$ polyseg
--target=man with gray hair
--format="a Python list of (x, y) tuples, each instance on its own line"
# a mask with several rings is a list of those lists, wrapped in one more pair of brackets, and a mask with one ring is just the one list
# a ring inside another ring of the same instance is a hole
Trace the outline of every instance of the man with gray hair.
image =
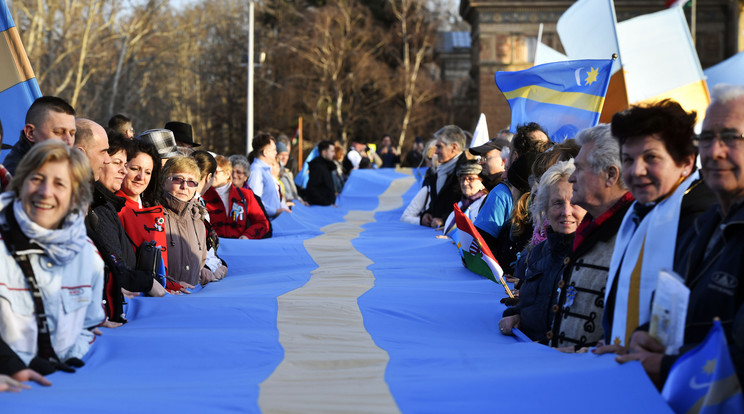
[(571, 202), (585, 209), (587, 213), (575, 234), (572, 252), (564, 262), (563, 277), (557, 305), (553, 307), (554, 316), (552, 328), (547, 334), (552, 346), (568, 352), (595, 345), (603, 337), (602, 324), (604, 291), (616, 236), (626, 212), (634, 200), (620, 176), (621, 166), (619, 143), (612, 137), (609, 125), (601, 125), (580, 131), (575, 138), (582, 147), (574, 161), (575, 169), (568, 181), (573, 184), (573, 194)]
[[(712, 327), (714, 319), (719, 319), (726, 336), (732, 361), (740, 384), (744, 382), (744, 284), (744, 86), (718, 85), (712, 91), (712, 100), (704, 119), (701, 133), (695, 137), (699, 150), (702, 175), (706, 184), (714, 193), (718, 202), (697, 218), (692, 228), (688, 229), (681, 241), (683, 253), (676, 260), (674, 268), (685, 280), (690, 292), (683, 345), (678, 353), (683, 354), (702, 342)], [(663, 384), (672, 366), (681, 355), (665, 355), (665, 347), (645, 331), (639, 329), (631, 336), (629, 353), (616, 357), (618, 361), (640, 360), (649, 377), (658, 385)], [(733, 377), (721, 381), (722, 387), (738, 393), (738, 385)], [(731, 396), (722, 392), (720, 402)]]
[(453, 205), (461, 200), (461, 191), (456, 172), (467, 159), (463, 151), (466, 149), (466, 139), (464, 131), (455, 125), (448, 125), (435, 132), (436, 146), (435, 153), (439, 162), (436, 173), (428, 175), (423, 185), (429, 187), (429, 208), (421, 215), (421, 224), (425, 226), (438, 227), (442, 226), (445, 220), (454, 209)]

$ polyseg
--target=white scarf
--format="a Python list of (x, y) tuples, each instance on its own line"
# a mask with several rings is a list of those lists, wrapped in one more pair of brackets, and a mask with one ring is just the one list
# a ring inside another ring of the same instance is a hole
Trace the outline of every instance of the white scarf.
[(12, 202), (13, 212), (22, 232), (28, 237), (30, 242), (37, 244), (44, 250), (46, 254), (55, 265), (63, 265), (73, 260), (83, 248), (88, 241), (83, 214), (78, 211), (73, 211), (64, 218), (60, 229), (52, 230), (42, 227), (30, 220), (23, 208), (21, 201), (16, 198), (14, 193), (6, 192), (0, 196), (0, 211)]
[(441, 192), (443, 186), (449, 174), (454, 171), (456, 165), (459, 158), (462, 153), (458, 153), (458, 154), (448, 161), (439, 165), (436, 170), (437, 174), (436, 186), (437, 194)]
[[(650, 211), (637, 226), (633, 220), (635, 202), (627, 211), (617, 234), (605, 290), (605, 303), (606, 305), (616, 274), (618, 278), (610, 340), (626, 347), (627, 328), (632, 329), (649, 321), (652, 295), (656, 287), (659, 270), (666, 268), (671, 269), (673, 265), (682, 199), (689, 186), (700, 177), (697, 170), (681, 183), (672, 195), (663, 200)], [(638, 320), (636, 326), (628, 326), (628, 302), (631, 291), (631, 275), (637, 263), (643, 247), (643, 256), (641, 264), (640, 281), (638, 300)]]

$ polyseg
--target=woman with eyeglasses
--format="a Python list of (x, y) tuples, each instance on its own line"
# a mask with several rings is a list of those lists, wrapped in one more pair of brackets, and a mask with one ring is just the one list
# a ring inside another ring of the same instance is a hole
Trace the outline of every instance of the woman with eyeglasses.
[(649, 322), (653, 293), (656, 288), (659, 269), (671, 269), (680, 249), (680, 241), (685, 230), (691, 228), (696, 217), (716, 201), (714, 195), (700, 178), (695, 166), (697, 151), (693, 138), (696, 112), (687, 113), (677, 102), (668, 99), (651, 105), (634, 106), (613, 116), (611, 127), (612, 134), (620, 143), (622, 168), (621, 176), (636, 201), (626, 213), (617, 235), (605, 290), (603, 325), (606, 344), (613, 344), (602, 348), (596, 352), (624, 352), (635, 329)]
[[(456, 204), (461, 210), (471, 221), (475, 220), (482, 204), (488, 192), (483, 183), (479, 174), (482, 172), (482, 167), (477, 161), (468, 161), (461, 166), (456, 173), (459, 181), (462, 194), (462, 199)], [(441, 229), (444, 236), (452, 238), (456, 240), (457, 228), (455, 221), (455, 214), (454, 210), (448, 217)]]
[(188, 157), (178, 156), (168, 160), (161, 173), (161, 180), (164, 191), (160, 202), (164, 208), (166, 241), (168, 252), (168, 275), (177, 281), (182, 281), (194, 286), (201, 282), (201, 270), (204, 266), (206, 261), (206, 229), (203, 221), (206, 212), (195, 196), (201, 175), (199, 167), (195, 160)]

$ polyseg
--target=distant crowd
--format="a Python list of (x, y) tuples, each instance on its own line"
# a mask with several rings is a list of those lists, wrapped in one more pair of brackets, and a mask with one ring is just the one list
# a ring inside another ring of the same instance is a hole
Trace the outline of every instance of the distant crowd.
[[(386, 134), (376, 146), (352, 139), (348, 151), (337, 141), (320, 141), (302, 169), (291, 155), (292, 144), (286, 136), (256, 135), (250, 154), (225, 156), (198, 149), (190, 124), (175, 121), (137, 134), (129, 118), (116, 114), (106, 128), (89, 119), (76, 118), (75, 109), (58, 97), (40, 97), (28, 110), (24, 129), (0, 168), (0, 259), (4, 271), (0, 276), (0, 390), (19, 390), (27, 380), (50, 385), (44, 375), (60, 370), (74, 373), (102, 327), (115, 328), (127, 323), (126, 300), (137, 295), (189, 294), (195, 286), (217, 282), (228, 275), (229, 264), (219, 257), (220, 238), (261, 239), (273, 236), (272, 221), (298, 204), (332, 206), (352, 171), (366, 168), (425, 167), (421, 187), (401, 216), (401, 221), (437, 229), (439, 236), (459, 242), (455, 205), (470, 219), (516, 289), (497, 325), (504, 335), (512, 335), (516, 327), (532, 340), (566, 352), (618, 353), (618, 361), (640, 360), (652, 380), (661, 387), (674, 361), (704, 339), (716, 317), (722, 322), (740, 381), (744, 371), (744, 215), (744, 87), (717, 88), (698, 135), (693, 131), (698, 117), (671, 100), (635, 106), (614, 115), (611, 123), (581, 130), (574, 138), (555, 144), (537, 121), (522, 125), (513, 134), (505, 130), (481, 146), (468, 146), (469, 135), (453, 124), (439, 129), (428, 142), (418, 137), (404, 158)], [(691, 290), (683, 346), (671, 353), (648, 328), (660, 269), (674, 269)]]

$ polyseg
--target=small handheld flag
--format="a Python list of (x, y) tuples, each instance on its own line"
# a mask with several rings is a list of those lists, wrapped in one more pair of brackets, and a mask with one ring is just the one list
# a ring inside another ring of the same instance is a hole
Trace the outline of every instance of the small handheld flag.
[(723, 329), (717, 317), (712, 327), (705, 339), (699, 346), (682, 355), (674, 364), (662, 391), (662, 396), (676, 413), (739, 413), (744, 412), (744, 400), (736, 372), (733, 366)]
[(503, 270), (478, 231), (457, 205), (454, 205), (455, 219), (459, 236), (459, 240), (457, 244), (467, 268), (472, 271), (502, 285), (510, 298), (514, 297), (503, 277)]
[(513, 72), (496, 72), (495, 82), (509, 103), (511, 110), (511, 131), (515, 133), (517, 126), (531, 122), (537, 122), (549, 132), (553, 141), (559, 142), (572, 137), (580, 130), (597, 125), (604, 102), (610, 78), (613, 60), (576, 60), (543, 64), (526, 70)]

